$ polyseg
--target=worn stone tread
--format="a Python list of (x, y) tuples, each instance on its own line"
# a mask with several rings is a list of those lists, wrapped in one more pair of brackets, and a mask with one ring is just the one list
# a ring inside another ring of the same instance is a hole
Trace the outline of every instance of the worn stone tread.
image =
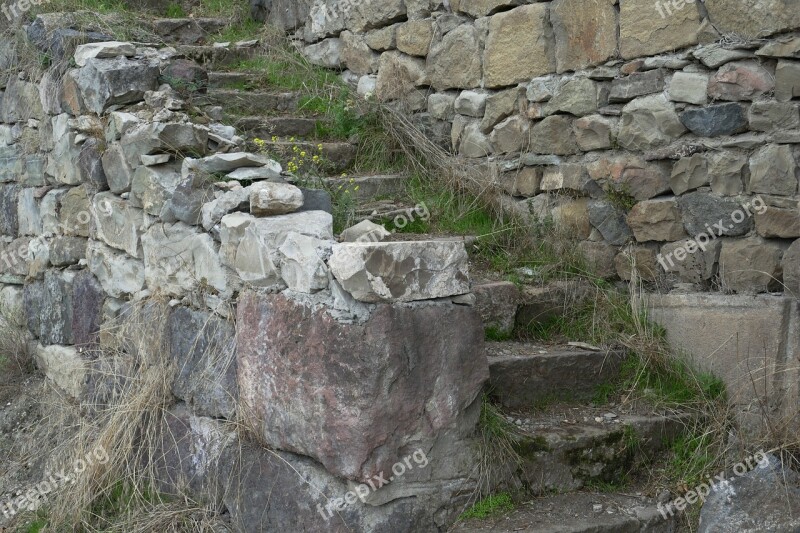
[(535, 344), (489, 342), (486, 349), (490, 367), (490, 390), (502, 405), (513, 408), (529, 407), (541, 402), (556, 399), (582, 400), (589, 399), (595, 394), (598, 386), (615, 379), (626, 355), (625, 350), (609, 350), (595, 351), (566, 347), (546, 347)]
[(249, 117), (243, 117), (236, 121), (235, 126), (238, 130), (245, 132), (251, 135), (265, 139), (269, 139), (273, 136), (285, 137), (286, 136), (293, 136), (304, 137), (313, 135), (321, 118), (288, 116), (272, 117), (253, 116)]
[(359, 202), (363, 202), (372, 200), (382, 197), (391, 197), (405, 192), (409, 177), (403, 173), (394, 174), (359, 176), (353, 176), (330, 178), (325, 179), (326, 184), (336, 190), (340, 187), (344, 190), (348, 190)]
[(300, 97), (300, 92), (260, 91), (246, 91), (235, 89), (225, 89), (213, 88), (208, 90), (207, 94), (198, 97), (197, 105), (220, 105), (229, 111), (233, 110), (252, 115), (268, 114), (276, 111), (283, 112), (291, 112), (296, 111)]
[(579, 533), (636, 533), (642, 532), (665, 533), (675, 530), (675, 518), (663, 519), (658, 511), (654, 502), (646, 498), (623, 494), (589, 493), (579, 492), (543, 497), (518, 505), (513, 511), (483, 520), (473, 519), (456, 524), (450, 531), (465, 533), (476, 532)]

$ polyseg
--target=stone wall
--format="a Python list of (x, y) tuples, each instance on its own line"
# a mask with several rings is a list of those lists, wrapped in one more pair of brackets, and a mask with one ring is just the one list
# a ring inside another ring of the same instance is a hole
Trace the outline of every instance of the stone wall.
[(533, 1), (529, 0), (303, 0), (299, 2), (252, 2), (254, 14), (290, 32), (312, 62), (341, 70), (360, 93), (387, 102), (400, 101), (444, 147), (500, 171), (495, 183), (510, 196), (509, 203), (522, 215), (572, 224), (582, 240), (579, 246), (602, 277), (630, 279), (634, 263), (640, 278), (664, 288), (690, 284), (694, 290), (717, 290), (750, 293), (787, 290), (799, 296), (800, 210), (798, 206), (798, 175), (800, 171), (800, 14), (793, 0), (738, 1), (580, 0)]
[[(27, 331), (37, 366), (75, 402), (93, 401), (110, 390), (103, 369), (129, 366), (137, 348), (121, 343), (102, 324), (138, 320), (155, 346), (162, 337), (177, 374), (172, 390), (174, 405), (164, 420), (164, 491), (182, 486), (201, 499), (222, 498), (238, 530), (249, 531), (304, 527), (310, 530), (404, 531), (429, 530), (449, 524), (474, 489), (472, 436), (479, 412), (479, 393), (488, 376), (480, 317), (471, 305), (466, 249), (460, 242), (373, 242), (368, 224), (350, 229), (343, 243), (333, 235), (330, 197), (323, 191), (298, 188), (276, 160), (250, 151), (231, 125), (197, 120), (184, 94), (173, 90), (209, 78), (202, 65), (170, 49), (122, 42), (90, 42), (69, 53), (68, 42), (105, 39), (69, 27), (68, 18), (46, 14), (27, 27), (28, 42), (44, 51), (63, 50), (63, 58), (43, 74), (14, 70), (0, 84), (0, 311), (14, 326)], [(224, 421), (244, 421), (272, 451), (244, 442), (245, 454), (229, 445), (234, 433)], [(388, 477), (399, 461), (405, 474), (385, 488), (374, 480)], [(360, 496), (351, 503), (349, 494), (358, 486)], [(0, 44), (13, 57), (12, 42)]]

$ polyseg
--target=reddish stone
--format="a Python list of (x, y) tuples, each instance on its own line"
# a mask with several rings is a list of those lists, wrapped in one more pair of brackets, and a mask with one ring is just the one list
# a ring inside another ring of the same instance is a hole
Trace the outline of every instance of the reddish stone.
[(480, 317), (473, 308), (445, 303), (376, 305), (370, 318), (360, 325), (339, 322), (323, 309), (302, 305), (282, 295), (264, 295), (248, 291), (239, 299), (237, 327), (238, 379), (242, 404), (267, 446), (312, 457), (334, 475), (360, 481), (389, 470), (409, 443), (430, 443), (447, 433), (469, 434), (477, 420), (464, 412), (473, 404), (489, 374), (483, 346), (483, 330)]
[(756, 97), (772, 91), (775, 87), (774, 75), (755, 61), (740, 61), (726, 64), (711, 78), (708, 89), (708, 94), (711, 99), (736, 101), (747, 100), (752, 100)]

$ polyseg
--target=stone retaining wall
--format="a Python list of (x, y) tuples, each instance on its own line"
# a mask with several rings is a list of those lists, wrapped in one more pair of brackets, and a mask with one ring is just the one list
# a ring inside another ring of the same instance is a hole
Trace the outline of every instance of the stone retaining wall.
[[(232, 126), (193, 120), (189, 104), (171, 87), (209, 78), (202, 65), (179, 55), (175, 50), (113, 41), (81, 45), (38, 79), (33, 72), (15, 71), (0, 83), (0, 310), (13, 326), (28, 332), (31, 352), (47, 378), (75, 402), (100, 401), (112, 392), (108, 368), (129, 368), (137, 350), (100, 327), (116, 320), (141, 322), (140, 336), (167, 350), (178, 371), (172, 390), (175, 403), (164, 420), (163, 491), (181, 486), (201, 499), (223, 499), (239, 531), (276, 530), (303, 523), (308, 530), (407, 531), (429, 530), (448, 525), (474, 491), (472, 437), (479, 412), (479, 393), (488, 376), (480, 317), (472, 306), (465, 248), (461, 242), (372, 242), (369, 224), (350, 229), (346, 242), (337, 242), (333, 234), (330, 196), (323, 191), (298, 188), (276, 160), (249, 151)], [(30, 43), (43, 51), (66, 50), (79, 32), (63, 17), (47, 14), (26, 29)], [(247, 461), (243, 464), (227, 421), (246, 422), (274, 452), (245, 443)], [(386, 487), (362, 491), (380, 475), (388, 480), (395, 464), (410, 456), (429, 458)], [(342, 501), (356, 486), (361, 490), (358, 501)], [(102, 41), (103, 35), (78, 35), (81, 40)], [(13, 56), (12, 42), (0, 43)], [(256, 464), (261, 474), (249, 475)]]
[(502, 171), (496, 184), (512, 197), (518, 212), (541, 219), (551, 218), (573, 225), (582, 240), (580, 248), (603, 277), (630, 279), (633, 262), (641, 278), (664, 288), (690, 283), (695, 290), (719, 290), (746, 293), (785, 290), (800, 296), (800, 210), (798, 206), (798, 176), (800, 172), (800, 12), (793, 0), (738, 1), (556, 0), (545, 2), (526, 0), (307, 0), (289, 2), (254, 0), (252, 13), (292, 33), (311, 62), (341, 70), (361, 93), (385, 101), (402, 101), (431, 135), (449, 149)]

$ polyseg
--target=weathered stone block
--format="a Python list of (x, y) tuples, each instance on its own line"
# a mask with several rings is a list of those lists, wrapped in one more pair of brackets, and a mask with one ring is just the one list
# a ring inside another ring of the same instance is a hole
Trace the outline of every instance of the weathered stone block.
[(750, 181), (749, 190), (754, 193), (761, 193), (787, 196), (794, 195), (798, 188), (798, 179), (796, 174), (797, 164), (790, 146), (770, 144), (761, 148), (753, 154), (750, 160)]
[(627, 59), (657, 54), (697, 44), (700, 27), (700, 18), (697, 7), (693, 4), (686, 4), (668, 14), (659, 11), (660, 4), (655, 4), (650, 0), (624, 0), (620, 6), (620, 55)]
[(711, 279), (716, 272), (716, 267), (719, 257), (722, 244), (720, 240), (699, 243), (693, 239), (687, 239), (665, 244), (658, 255), (657, 260), (666, 273), (675, 277), (679, 282), (699, 284)]
[(632, 73), (628, 76), (612, 80), (609, 96), (609, 103), (627, 102), (638, 97), (661, 92), (664, 90), (666, 83), (666, 71), (662, 69), (657, 69), (648, 71)]
[(516, 115), (506, 119), (495, 127), (489, 139), (494, 149), (495, 153), (505, 154), (519, 152), (525, 150), (528, 146), (530, 142), (530, 121), (522, 116)]
[(669, 86), (669, 97), (671, 101), (684, 102), (699, 105), (703, 105), (707, 103), (708, 97), (707, 93), (709, 81), (709, 75), (704, 73), (681, 72), (674, 73)]
[(87, 239), (82, 237), (72, 237), (58, 236), (53, 239), (50, 244), (50, 253), (49, 258), (50, 262), (53, 266), (60, 267), (77, 264), (80, 260), (86, 258)]
[(533, 77), (551, 72), (555, 69), (553, 37), (547, 21), (548, 15), (547, 5), (541, 4), (534, 4), (516, 8), (491, 17), (489, 21), (489, 32), (486, 41), (484, 56), (484, 78), (486, 87), (493, 88), (507, 86), (528, 80)]
[(191, 405), (194, 413), (201, 416), (232, 419), (235, 415), (238, 392), (236, 381), (235, 336), (234, 325), (207, 312), (194, 310), (184, 307), (176, 307), (169, 314), (166, 326), (166, 331), (170, 353), (178, 368), (178, 374), (172, 386), (173, 395)]
[(591, 115), (577, 119), (574, 123), (577, 144), (582, 151), (587, 151), (608, 149), (612, 147), (618, 134), (618, 124), (616, 120), (598, 115)]
[(352, 294), (356, 300), (367, 302), (388, 302), (425, 300), (469, 293), (468, 261), (463, 242), (449, 241), (414, 241), (410, 242), (344, 243), (334, 245), (328, 264), (332, 274), (345, 290)]
[(141, 258), (140, 238), (145, 224), (144, 214), (141, 209), (132, 207), (125, 201), (111, 193), (99, 193), (93, 197), (92, 206), (92, 213), (96, 228), (98, 238), (113, 248), (125, 251), (129, 255), (136, 258)]
[(171, 225), (159, 223), (153, 225), (141, 236), (145, 270), (144, 275), (149, 289), (175, 296), (182, 296), (199, 287), (210, 287), (225, 295), (228, 288), (227, 276), (220, 262), (216, 246), (210, 235), (203, 233), (198, 229), (179, 222)]
[(800, 128), (800, 113), (798, 110), (798, 105), (790, 102), (777, 102), (769, 100), (753, 102), (750, 107), (748, 115), (749, 121), (749, 126), (751, 130), (768, 132), (777, 130), (792, 129)]
[(619, 141), (624, 148), (643, 151), (659, 147), (668, 144), (682, 135), (687, 130), (679, 119), (673, 105), (662, 94), (639, 98), (629, 103), (623, 108), (620, 126)]
[(398, 25), (396, 32), (396, 43), (397, 49), (409, 55), (425, 57), (429, 51), (433, 34), (433, 24), (431, 19), (425, 19), (421, 20), (412, 20)]
[(740, 61), (726, 64), (709, 80), (708, 94), (711, 99), (740, 101), (745, 100), (752, 100), (775, 89), (775, 77), (771, 72), (757, 62), (753, 61)]
[(781, 290), (782, 274), (781, 260), (786, 246), (754, 236), (742, 239), (728, 240), (723, 241), (719, 262), (721, 280), (724, 287), (739, 293), (757, 293)]
[(703, 154), (695, 154), (694, 156), (682, 158), (674, 164), (670, 180), (670, 185), (673, 191), (677, 196), (685, 192), (696, 189), (709, 183), (708, 161)]
[(135, 259), (100, 242), (90, 240), (87, 249), (87, 258), (89, 270), (95, 275), (106, 293), (113, 298), (121, 298), (135, 294), (144, 288), (145, 279), (144, 275), (145, 269), (142, 261)]
[(636, 276), (638, 280), (650, 282), (656, 281), (661, 274), (660, 268), (657, 264), (657, 257), (654, 249), (648, 247), (636, 246), (623, 249), (615, 258), (615, 264), (618, 276), (625, 281), (631, 281)]
[(712, 137), (724, 135), (731, 135), (745, 131), (748, 124), (744, 108), (740, 104), (730, 103), (708, 106), (697, 109), (690, 109), (681, 113), (680, 118), (681, 122), (693, 133), (699, 136)]
[(341, 46), (341, 59), (348, 69), (357, 74), (361, 75), (370, 74), (378, 72), (380, 62), (380, 58), (379, 54), (370, 49), (362, 36), (357, 35), (349, 31), (345, 31), (340, 34)]
[(787, 101), (800, 96), (800, 62), (796, 61), (779, 61), (775, 73), (775, 98), (780, 101)]
[(579, 0), (556, 0), (550, 7), (550, 20), (552, 24), (555, 38), (555, 55), (557, 72), (576, 71), (592, 65), (600, 64), (615, 56), (617, 47), (617, 16), (613, 0), (586, 3)]
[(738, 236), (747, 234), (753, 228), (753, 219), (747, 215), (740, 203), (732, 199), (719, 197), (703, 192), (694, 192), (679, 197), (678, 202), (682, 212), (685, 227), (690, 236), (695, 237), (701, 234), (712, 232), (718, 236)]
[(573, 127), (574, 119), (563, 115), (552, 115), (536, 123), (531, 129), (531, 139), (530, 150), (535, 153), (544, 154), (569, 155), (579, 151)]
[(800, 298), (800, 238), (792, 243), (783, 255), (782, 264), (784, 279), (785, 291), (789, 297)]
[[(446, 431), (462, 431), (476, 422), (464, 412), (472, 405), (489, 373), (482, 348), (483, 337), (479, 314), (471, 307), (446, 304), (419, 306), (379, 305), (365, 323), (349, 325), (338, 322), (324, 310), (312, 308), (279, 295), (263, 295), (247, 292), (241, 297), (238, 308), (237, 339), (238, 377), (241, 399), (255, 417), (257, 429), (268, 445), (283, 449), (293, 449), (322, 463), (331, 474), (362, 482), (380, 471), (387, 472), (411, 439), (430, 442)], [(324, 404), (317, 401), (321, 397), (329, 398)], [(302, 381), (290, 377), (304, 375)]]
[(728, 152), (711, 153), (707, 158), (708, 164), (708, 173), (710, 180), (711, 189), (716, 194), (727, 196), (733, 196), (742, 193), (744, 189), (744, 177), (748, 169), (749, 160), (745, 155)]
[(800, 17), (791, 0), (748, 0), (744, 2), (733, 0), (706, 0), (706, 7), (710, 18), (720, 32), (728, 33), (732, 32), (747, 38), (763, 37), (782, 31), (796, 28), (800, 26)]
[(249, 187), (250, 212), (256, 216), (267, 216), (287, 214), (295, 211), (302, 207), (304, 202), (304, 197), (302, 191), (293, 185), (281, 183), (263, 182), (259, 182)]
[(467, 24), (459, 26), (442, 37), (441, 41), (434, 41), (428, 54), (426, 68), (431, 86), (440, 91), (448, 89), (467, 89), (479, 86), (482, 77), (481, 40), (479, 32), (474, 26)]
[(613, 206), (609, 203), (605, 201), (594, 201), (589, 204), (588, 213), (592, 226), (597, 229), (608, 243), (616, 246), (620, 246), (626, 243), (633, 235), (628, 225), (627, 225), (625, 212)]
[(75, 400), (81, 400), (86, 390), (86, 383), (88, 376), (89, 363), (85, 356), (81, 355), (75, 347), (61, 346), (43, 346), (39, 344), (36, 348), (34, 355), (37, 365), (47, 378), (54, 383), (68, 395)]
[(782, 238), (791, 239), (800, 238), (800, 210), (796, 209), (784, 209), (767, 206), (754, 214), (756, 231), (761, 236), (767, 238)]
[(598, 84), (590, 79), (585, 77), (576, 77), (569, 80), (555, 89), (552, 96), (546, 105), (544, 105), (542, 111), (543, 115), (550, 115), (559, 112), (567, 113), (578, 116), (583, 116), (597, 111), (600, 101)]
[(655, 241), (674, 241), (682, 238), (686, 235), (677, 202), (674, 198), (668, 198), (643, 201), (636, 204), (627, 215), (627, 222), (638, 242)]
[(87, 59), (85, 67), (79, 70), (76, 80), (81, 93), (82, 100), (88, 109), (99, 115), (112, 105), (134, 103), (143, 99), (145, 91), (156, 90), (159, 73), (159, 67), (146, 60), (129, 60), (123, 57), (111, 59)]

